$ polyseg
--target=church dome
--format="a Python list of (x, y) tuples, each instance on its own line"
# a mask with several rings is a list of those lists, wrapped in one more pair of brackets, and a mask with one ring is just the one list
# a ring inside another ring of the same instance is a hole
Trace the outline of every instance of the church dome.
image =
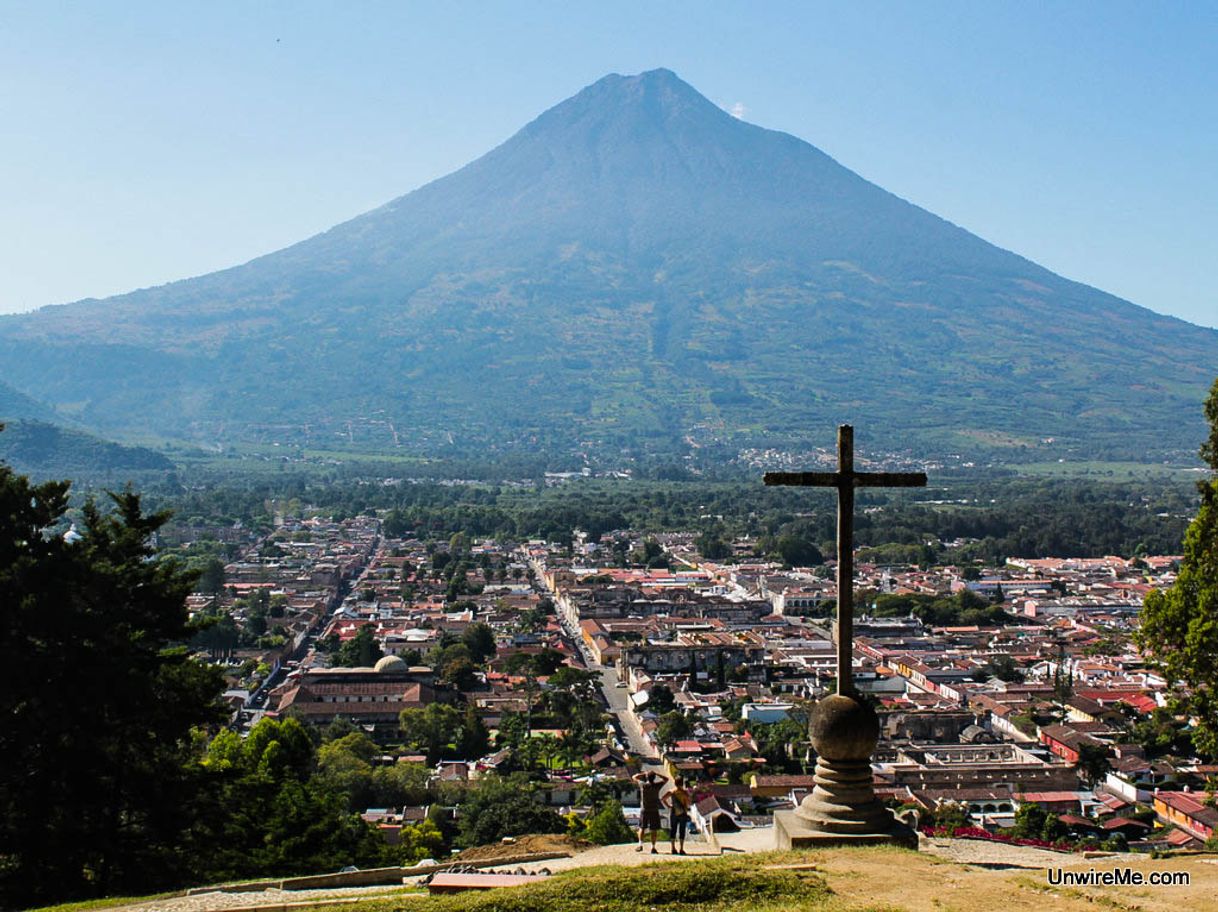
[(398, 655), (386, 655), (376, 662), (374, 669), (380, 673), (404, 673), (408, 671), (408, 666)]

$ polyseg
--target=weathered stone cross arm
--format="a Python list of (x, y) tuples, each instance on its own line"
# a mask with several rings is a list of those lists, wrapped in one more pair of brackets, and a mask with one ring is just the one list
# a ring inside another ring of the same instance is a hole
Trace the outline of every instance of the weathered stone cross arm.
[(764, 474), (763, 481), (768, 486), (790, 486), (835, 488), (838, 494), (837, 539), (837, 615), (835, 628), (837, 652), (837, 690), (840, 695), (853, 693), (852, 659), (853, 637), (853, 521), (855, 489), (863, 487), (923, 487), (928, 481), (926, 473), (854, 472), (853, 426), (843, 425), (838, 428), (838, 472), (769, 472)]

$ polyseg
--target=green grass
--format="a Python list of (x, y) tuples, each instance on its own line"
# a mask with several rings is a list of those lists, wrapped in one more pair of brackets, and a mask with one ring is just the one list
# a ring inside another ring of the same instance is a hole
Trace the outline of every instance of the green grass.
[(137, 897), (111, 897), (67, 903), (33, 909), (28, 912), (79, 912), (123, 906), (183, 895), (179, 892), (169, 892)]
[[(275, 447), (269, 444), (249, 443), (228, 444), (224, 453), (208, 453), (195, 448), (167, 449), (167, 456), (184, 470), (208, 471), (237, 476), (255, 476), (274, 475), (286, 470), (296, 473), (317, 474), (333, 470), (330, 461), (387, 474), (425, 473), (444, 461), (411, 454), (376, 449), (342, 448), (301, 448), (294, 445)], [(285, 456), (292, 461), (283, 463)]]
[[(723, 910), (823, 910), (833, 894), (821, 876), (811, 871), (766, 870), (754, 855), (748, 859), (724, 858), (698, 862), (649, 864), (637, 867), (601, 866), (560, 873), (544, 882), (500, 890), (429, 897), (422, 899), (379, 898), (357, 905), (358, 912), (549, 912), (636, 912), (642, 910), (697, 910), (704, 912)], [(326, 907), (337, 912), (352, 912), (352, 905)]]
[(1060, 477), (1070, 478), (1082, 476), (1101, 481), (1128, 481), (1137, 479), (1164, 478), (1187, 480), (1201, 477), (1200, 473), (1186, 468), (1155, 463), (1144, 464), (1133, 462), (1079, 461), (1055, 462), (1033, 462), (1012, 466), (1018, 474), (1045, 478)]

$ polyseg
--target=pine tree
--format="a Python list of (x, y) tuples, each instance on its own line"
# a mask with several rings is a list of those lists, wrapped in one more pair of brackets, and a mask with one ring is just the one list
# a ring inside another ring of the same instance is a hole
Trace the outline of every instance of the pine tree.
[(47, 901), (174, 885), (187, 878), (194, 862), (183, 848), (180, 832), (202, 784), (197, 764), (191, 762), (193, 729), (222, 719), (220, 673), (189, 658), (183, 645), (193, 633), (184, 603), (196, 576), (171, 561), (155, 560), (150, 539), (168, 515), (145, 514), (135, 493), (112, 494), (111, 511), (86, 503), (80, 538), (63, 536), (70, 484), (58, 481), (37, 485), (0, 463), (0, 672), (0, 907), (20, 907)]

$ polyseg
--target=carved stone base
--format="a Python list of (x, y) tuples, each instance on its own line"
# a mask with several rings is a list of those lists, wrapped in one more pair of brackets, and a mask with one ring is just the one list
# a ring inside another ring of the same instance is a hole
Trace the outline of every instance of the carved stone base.
[(892, 814), (874, 795), (871, 764), (866, 760), (832, 760), (821, 756), (817, 761), (814, 778), (814, 788), (794, 813), (812, 828), (828, 833), (861, 834), (886, 831), (893, 820)]
[(779, 850), (822, 848), (858, 845), (894, 845), (905, 848), (918, 849), (918, 833), (893, 819), (891, 831), (860, 834), (828, 833), (814, 829), (807, 822), (798, 817), (795, 811), (780, 811), (775, 813), (775, 847)]
[(858, 844), (894, 844), (916, 849), (918, 842), (917, 834), (898, 820), (875, 796), (870, 758), (878, 737), (879, 723), (874, 711), (855, 694), (829, 696), (818, 703), (811, 714), (810, 737), (818, 753), (813, 790), (794, 811), (780, 812), (775, 815), (776, 844), (781, 849), (815, 846)]

